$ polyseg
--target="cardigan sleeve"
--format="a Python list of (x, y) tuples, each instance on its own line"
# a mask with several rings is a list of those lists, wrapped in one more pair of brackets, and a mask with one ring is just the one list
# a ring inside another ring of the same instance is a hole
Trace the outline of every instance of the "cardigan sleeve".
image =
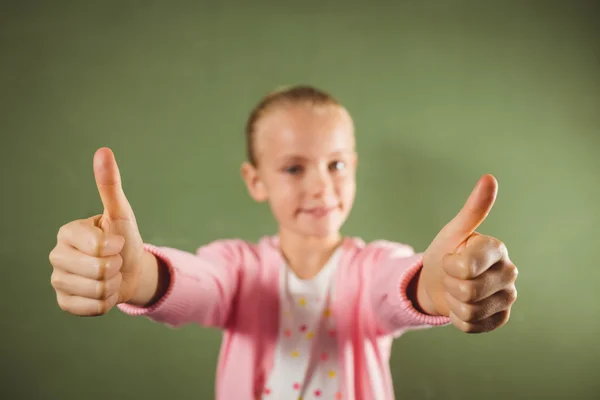
[(383, 333), (396, 335), (408, 329), (419, 329), (450, 324), (450, 319), (444, 316), (432, 316), (419, 311), (415, 306), (408, 290), (412, 281), (417, 278), (423, 264), (422, 254), (415, 254), (411, 247), (403, 244), (384, 241), (378, 241), (368, 246), (373, 254), (369, 258), (374, 264), (370, 270), (373, 274), (370, 283), (370, 297), (374, 319), (377, 325), (377, 329)]
[(218, 240), (201, 247), (194, 253), (167, 247), (159, 247), (149, 244), (145, 244), (145, 250), (151, 253), (167, 267), (169, 275), (169, 285), (164, 295), (151, 305), (147, 307), (139, 307), (127, 304), (119, 304), (118, 308), (125, 314), (135, 316), (144, 316), (154, 321), (175, 327), (191, 323), (196, 323), (204, 326), (222, 328), (226, 323), (238, 289), (240, 277), (240, 269), (242, 256), (249, 244), (240, 240)]

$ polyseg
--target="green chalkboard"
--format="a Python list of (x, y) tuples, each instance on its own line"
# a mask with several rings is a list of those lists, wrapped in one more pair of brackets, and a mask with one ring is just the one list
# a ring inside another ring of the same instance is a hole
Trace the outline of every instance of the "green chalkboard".
[(581, 1), (549, 2), (359, 2), (307, 1), (290, 3), (257, 0), (242, 6), (233, 1), (180, 2), (154, 1), (7, 1), (0, 4), (0, 161), (2, 228), (0, 247), (3, 276), (1, 294), (0, 397), (8, 399), (212, 399), (220, 332), (195, 326), (173, 329), (115, 311), (101, 318), (77, 318), (59, 310), (50, 281), (49, 255), (61, 224), (102, 212), (93, 177), (92, 158), (95, 150), (106, 145), (114, 151), (145, 241), (191, 251), (209, 241), (230, 236), (254, 240), (277, 229), (267, 207), (250, 201), (238, 172), (244, 156), (243, 125), (250, 109), (264, 93), (282, 84), (308, 83), (330, 91), (346, 105), (356, 121), (359, 161), (357, 202), (344, 231), (370, 240), (382, 238), (405, 242), (421, 251), (448, 220), (453, 217), (482, 173), (493, 173), (499, 181), (498, 201), (480, 231), (503, 239), (519, 269), (519, 297), (508, 325), (488, 335), (466, 335), (450, 327), (408, 333), (395, 343), (391, 363), (398, 399), (600, 399), (600, 313), (598, 245), (600, 166), (600, 54), (598, 50), (597, 3)]

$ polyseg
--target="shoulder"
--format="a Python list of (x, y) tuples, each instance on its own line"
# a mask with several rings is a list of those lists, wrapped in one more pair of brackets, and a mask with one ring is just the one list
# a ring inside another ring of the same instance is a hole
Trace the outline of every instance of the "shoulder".
[(242, 261), (242, 260), (257, 259), (264, 255), (276, 250), (276, 244), (273, 236), (264, 236), (255, 241), (238, 238), (229, 238), (217, 239), (201, 246), (196, 249), (196, 255), (203, 257)]
[(348, 252), (350, 257), (350, 262), (362, 262), (369, 261), (376, 262), (385, 259), (395, 257), (403, 258), (413, 256), (415, 253), (414, 248), (410, 245), (405, 243), (382, 239), (373, 240), (368, 242), (359, 237), (346, 237), (344, 244), (345, 248)]

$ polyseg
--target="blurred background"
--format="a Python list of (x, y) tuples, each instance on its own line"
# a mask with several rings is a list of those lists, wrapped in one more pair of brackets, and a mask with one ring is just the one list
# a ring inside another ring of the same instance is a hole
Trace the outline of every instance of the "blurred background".
[(221, 332), (191, 326), (174, 330), (139, 317), (127, 317), (116, 310), (101, 318), (77, 318), (59, 310), (50, 281), (51, 268), (48, 259), (60, 225), (102, 212), (93, 176), (92, 159), (95, 150), (106, 145), (114, 151), (122, 173), (124, 189), (135, 210), (144, 241), (191, 251), (212, 240), (234, 236), (254, 241), (277, 229), (267, 207), (251, 202), (238, 173), (244, 157), (244, 124), (250, 110), (265, 93), (282, 84), (309, 83), (330, 92), (346, 105), (355, 119), (360, 160), (357, 203), (344, 230), (368, 241), (382, 238), (408, 243), (422, 252), (442, 226), (456, 214), (482, 173), (493, 173), (499, 181), (498, 201), (480, 231), (504, 240), (519, 270), (519, 297), (508, 325), (488, 335), (466, 335), (451, 327), (410, 332), (395, 342), (391, 362), (397, 399), (600, 399), (600, 268), (598, 263), (600, 160), (600, 5), (593, 1), (301, 1), (108, 1), (1, 1), (0, 6), (0, 163), (2, 226), (0, 250), (3, 279), (1, 293), (0, 397), (4, 399), (212, 399)]

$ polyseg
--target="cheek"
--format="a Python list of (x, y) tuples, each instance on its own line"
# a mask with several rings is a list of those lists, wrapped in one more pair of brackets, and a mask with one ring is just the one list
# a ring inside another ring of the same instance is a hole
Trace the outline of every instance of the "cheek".
[(281, 179), (272, 182), (269, 186), (269, 192), (268, 196), (273, 208), (284, 211), (287, 209), (295, 209), (298, 202), (300, 193), (299, 188), (299, 184), (286, 179)]
[(355, 179), (351, 176), (347, 176), (338, 180), (336, 186), (336, 190), (338, 195), (342, 201), (346, 204), (351, 204), (354, 200), (356, 189)]

